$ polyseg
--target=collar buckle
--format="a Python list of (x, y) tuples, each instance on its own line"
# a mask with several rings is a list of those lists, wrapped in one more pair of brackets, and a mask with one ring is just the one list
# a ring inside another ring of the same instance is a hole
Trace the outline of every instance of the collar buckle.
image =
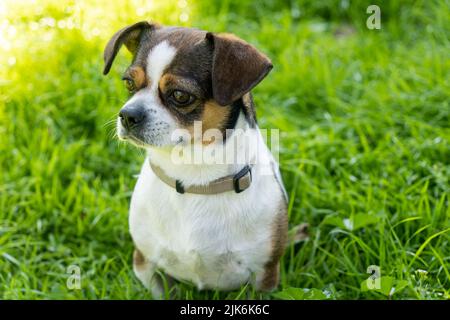
[(181, 181), (180, 180), (176, 180), (175, 183), (175, 188), (178, 193), (182, 194), (186, 193), (185, 192), (184, 186), (183, 186)]
[(252, 179), (251, 166), (247, 165), (233, 177), (233, 184), (234, 190), (236, 193), (240, 193), (245, 190), (251, 185)]

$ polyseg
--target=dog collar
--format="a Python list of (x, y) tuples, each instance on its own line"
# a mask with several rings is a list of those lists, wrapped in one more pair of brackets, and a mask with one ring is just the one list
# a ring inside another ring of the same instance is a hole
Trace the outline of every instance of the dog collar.
[(215, 180), (206, 185), (193, 185), (186, 187), (183, 186), (180, 180), (174, 179), (170, 177), (158, 166), (149, 161), (151, 168), (157, 177), (166, 184), (176, 189), (177, 192), (181, 194), (187, 193), (198, 194), (216, 194), (234, 190), (236, 193), (240, 193), (250, 187), (252, 180), (251, 166), (247, 165), (237, 173), (237, 174), (223, 177)]

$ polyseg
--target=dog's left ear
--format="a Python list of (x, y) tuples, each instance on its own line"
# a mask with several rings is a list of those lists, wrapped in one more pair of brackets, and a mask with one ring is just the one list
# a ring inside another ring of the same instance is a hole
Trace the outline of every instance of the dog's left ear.
[(157, 27), (157, 24), (152, 24), (146, 21), (142, 21), (126, 27), (116, 32), (109, 41), (105, 48), (104, 53), (104, 64), (105, 62), (103, 73), (104, 75), (109, 74), (108, 73), (115, 58), (123, 43), (131, 53), (135, 54), (139, 45), (140, 36), (144, 30), (149, 29), (153, 29)]
[(213, 98), (222, 106), (228, 105), (240, 98), (258, 84), (269, 72), (273, 66), (269, 58), (260, 52), (254, 47), (236, 36), (229, 34), (216, 34), (208, 32), (206, 36), (207, 41), (209, 41), (213, 47), (212, 76), (212, 88)]

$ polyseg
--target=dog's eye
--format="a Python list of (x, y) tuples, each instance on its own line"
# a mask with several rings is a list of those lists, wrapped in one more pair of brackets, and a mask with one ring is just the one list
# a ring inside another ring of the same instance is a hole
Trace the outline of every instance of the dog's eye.
[(171, 95), (172, 100), (179, 106), (184, 106), (189, 104), (193, 102), (194, 98), (194, 96), (193, 96), (188, 93), (184, 91), (178, 90), (174, 90)]
[(136, 87), (134, 81), (131, 79), (124, 79), (125, 83), (125, 85), (128, 91), (131, 93), (136, 91)]

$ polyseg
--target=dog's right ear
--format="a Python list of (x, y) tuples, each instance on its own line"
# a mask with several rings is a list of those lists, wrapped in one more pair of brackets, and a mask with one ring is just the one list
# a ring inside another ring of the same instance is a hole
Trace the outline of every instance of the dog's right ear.
[(152, 24), (146, 21), (142, 21), (126, 27), (116, 32), (109, 41), (105, 48), (104, 53), (104, 64), (105, 62), (103, 73), (105, 76), (109, 72), (113, 62), (118, 52), (123, 44), (124, 44), (131, 53), (135, 54), (137, 50), (139, 43), (140, 37), (143, 31), (149, 29), (154, 29), (158, 26), (156, 24)]

